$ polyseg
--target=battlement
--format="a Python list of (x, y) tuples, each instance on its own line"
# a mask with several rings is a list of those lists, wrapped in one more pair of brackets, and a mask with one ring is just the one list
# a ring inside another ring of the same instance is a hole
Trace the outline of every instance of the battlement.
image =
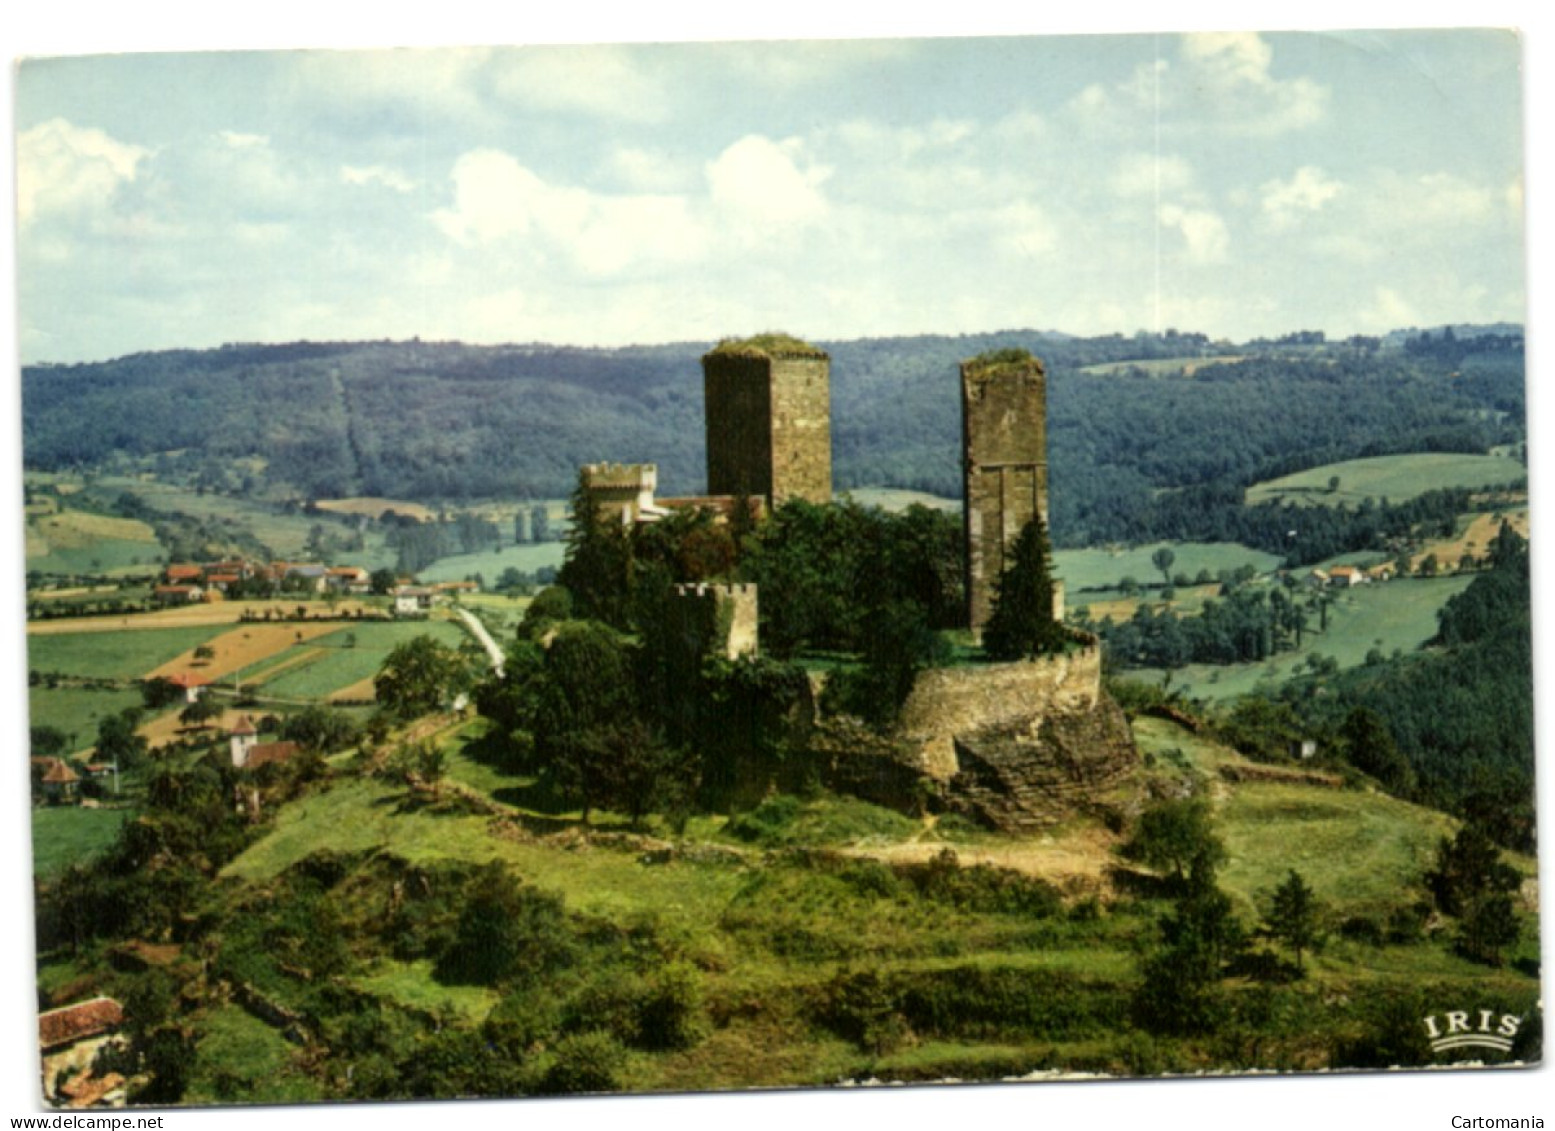
[(657, 469), (655, 464), (625, 464), (608, 462), (584, 465), (582, 469), (585, 487), (590, 490), (609, 490), (652, 491), (656, 489), (657, 479)]
[(671, 613), (675, 618), (678, 635), (700, 655), (714, 654), (731, 660), (744, 656), (755, 656), (758, 651), (758, 586), (751, 583), (737, 584), (698, 583), (675, 585)]
[(726, 597), (730, 599), (747, 596), (754, 600), (758, 589), (755, 583), (724, 584), (720, 583), (687, 583), (674, 586), (676, 597), (687, 598)]

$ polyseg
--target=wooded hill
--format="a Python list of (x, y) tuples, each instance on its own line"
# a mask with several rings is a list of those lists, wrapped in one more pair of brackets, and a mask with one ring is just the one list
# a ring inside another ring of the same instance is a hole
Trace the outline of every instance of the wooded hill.
[[(1054, 543), (1069, 546), (1189, 535), (1258, 540), (1236, 529), (1242, 489), (1258, 480), (1342, 459), (1409, 451), (1478, 451), (1523, 439), (1523, 341), (1515, 333), (1409, 339), (1403, 349), (1385, 348), (1375, 338), (1329, 343), (1312, 333), (1238, 346), (1187, 333), (1079, 338), (1048, 332), (1009, 332), (818, 343), (831, 354), (835, 486), (891, 486), (960, 495), (958, 361), (988, 350), (1022, 345), (1043, 357), (1049, 372), (1049, 449)], [(483, 347), (416, 341), (227, 346), (217, 350), (147, 353), (101, 363), (23, 369), (25, 460), (29, 470), (136, 468), (221, 491), (282, 499), (368, 495), (425, 500), (562, 497), (572, 489), (578, 464), (602, 459), (656, 462), (665, 493), (695, 493), (704, 487), (701, 355), (711, 343), (601, 349), (524, 345)], [(1175, 371), (1161, 359), (1235, 358)], [(1204, 530), (1180, 531), (1183, 513), (1203, 517)]]

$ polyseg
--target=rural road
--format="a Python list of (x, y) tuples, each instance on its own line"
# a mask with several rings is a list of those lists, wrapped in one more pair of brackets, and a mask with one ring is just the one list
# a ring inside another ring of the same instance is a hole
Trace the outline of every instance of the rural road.
[(494, 674), (500, 678), (504, 675), (504, 652), (491, 636), (482, 622), (468, 610), (456, 607), (455, 612), (485, 650), (490, 658)]

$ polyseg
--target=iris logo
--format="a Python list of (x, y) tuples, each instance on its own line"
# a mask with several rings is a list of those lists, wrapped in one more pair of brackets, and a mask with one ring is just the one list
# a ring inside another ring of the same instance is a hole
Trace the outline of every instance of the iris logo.
[(1509, 1053), (1522, 1019), (1510, 1014), (1496, 1014), (1494, 1010), (1483, 1009), (1476, 1011), (1449, 1011), (1440, 1016), (1432, 1015), (1422, 1019), (1432, 1050), (1437, 1053), (1461, 1048), (1476, 1047)]

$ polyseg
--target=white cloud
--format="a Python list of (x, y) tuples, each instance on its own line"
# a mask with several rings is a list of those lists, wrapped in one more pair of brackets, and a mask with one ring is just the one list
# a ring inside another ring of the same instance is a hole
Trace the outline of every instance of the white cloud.
[(1344, 186), (1313, 165), (1300, 167), (1289, 181), (1270, 180), (1261, 187), (1261, 207), (1264, 214), (1277, 228), (1286, 228), (1295, 224), (1306, 214), (1318, 212), (1330, 201), (1344, 191)]
[(588, 276), (614, 275), (641, 263), (679, 262), (701, 253), (707, 238), (685, 198), (671, 195), (614, 195), (595, 193), (580, 187), (550, 184), (508, 154), (493, 150), (475, 150), (460, 157), (450, 174), (454, 185), (454, 206), (433, 212), (432, 220), (454, 242), (469, 247), (502, 241), (515, 242), (535, 259), (563, 263)]
[(229, 148), (240, 149), (247, 149), (268, 147), (270, 140), (268, 136), (227, 130), (219, 131), (217, 135)]
[(665, 121), (670, 108), (668, 89), (659, 77), (643, 66), (641, 54), (621, 47), (601, 46), (567, 46), (526, 49), (500, 56), (490, 71), (491, 90), (499, 101), (519, 108), (589, 115), (634, 122)]
[(1226, 261), (1230, 245), (1229, 232), (1223, 220), (1215, 213), (1205, 210), (1185, 208), (1176, 204), (1163, 204), (1158, 211), (1159, 221), (1163, 227), (1176, 230), (1183, 238), (1188, 261), (1199, 264), (1217, 263)]
[(21, 133), (16, 140), (18, 219), (24, 226), (45, 213), (60, 214), (102, 210), (110, 204), (121, 187), (135, 180), (142, 161), (150, 154), (147, 149), (117, 141), (100, 129), (79, 127), (57, 117)]
[(1125, 197), (1156, 197), (1164, 194), (1178, 195), (1193, 183), (1193, 171), (1188, 162), (1179, 157), (1147, 153), (1124, 155), (1119, 161), (1111, 180), (1111, 187), (1117, 195)]
[(380, 185), (402, 194), (413, 192), (416, 187), (415, 182), (397, 170), (380, 165), (362, 166), (343, 165), (340, 170), (340, 178), (343, 183), (358, 186)]
[(818, 188), (829, 174), (829, 170), (812, 167), (801, 170), (795, 159), (800, 147), (798, 141), (776, 142), (759, 135), (748, 135), (728, 147), (705, 168), (713, 205), (730, 216), (763, 226), (804, 223), (820, 219), (828, 208)]
[(1173, 133), (1193, 133), (1211, 130), (1242, 136), (1271, 136), (1315, 125), (1325, 117), (1329, 99), (1329, 88), (1304, 77), (1276, 78), (1272, 72), (1273, 52), (1268, 43), (1256, 33), (1203, 33), (1182, 36), (1176, 61), (1159, 58), (1140, 65), (1125, 79), (1113, 85), (1091, 84), (1070, 102), (1069, 111), (1090, 127), (1137, 133), (1161, 130)]
[(1372, 303), (1361, 312), (1360, 317), (1364, 326), (1374, 331), (1383, 331), (1395, 328), (1419, 325), (1422, 320), (1416, 308), (1391, 287), (1379, 286), (1374, 289)]

